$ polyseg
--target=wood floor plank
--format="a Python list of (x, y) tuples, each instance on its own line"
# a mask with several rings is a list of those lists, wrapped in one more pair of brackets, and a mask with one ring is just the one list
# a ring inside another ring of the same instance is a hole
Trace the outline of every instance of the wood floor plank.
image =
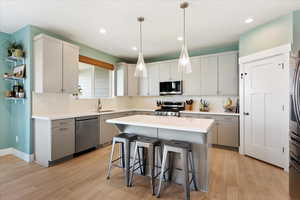
[[(105, 176), (111, 147), (109, 146), (75, 158), (71, 160), (49, 168), (44, 168), (34, 163), (29, 164), (12, 156), (6, 156), (0, 157), (0, 200), (92, 200), (96, 199), (107, 200), (138, 200), (142, 199), (149, 200), (153, 200), (157, 198), (151, 194), (149, 178), (145, 177), (135, 177), (134, 185), (131, 189), (124, 186), (124, 181), (122, 169), (113, 169), (111, 180), (106, 180)], [(209, 193), (205, 193), (197, 191), (191, 191), (191, 200), (281, 200), (288, 200), (288, 175), (283, 170), (251, 158), (250, 157), (242, 156), (235, 152), (227, 150), (213, 148), (210, 149), (212, 158), (210, 162), (210, 189)], [(183, 199), (183, 190), (181, 186), (176, 184), (169, 184), (164, 189), (162, 193), (161, 199), (172, 200)]]

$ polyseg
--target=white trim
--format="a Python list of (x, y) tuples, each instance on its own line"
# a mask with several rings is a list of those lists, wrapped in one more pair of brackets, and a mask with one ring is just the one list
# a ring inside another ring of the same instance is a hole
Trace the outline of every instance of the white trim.
[(34, 154), (28, 154), (18, 150), (14, 148), (8, 148), (6, 149), (1, 149), (0, 152), (0, 156), (11, 155), (13, 155), (27, 162), (33, 162), (34, 160)]
[(292, 50), (291, 46), (292, 46), (291, 44), (288, 44), (280, 46), (274, 48), (262, 51), (252, 54), (242, 57), (239, 58), (239, 64), (244, 64), (250, 62), (251, 62), (262, 59), (269, 57), (270, 57), (282, 54), (288, 53)]
[(12, 151), (13, 153), (13, 148), (8, 148), (4, 149), (0, 149), (0, 156), (3, 156), (13, 154)]

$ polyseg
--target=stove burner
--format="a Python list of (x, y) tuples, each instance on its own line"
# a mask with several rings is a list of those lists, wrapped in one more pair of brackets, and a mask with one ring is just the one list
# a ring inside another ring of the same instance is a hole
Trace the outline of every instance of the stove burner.
[(180, 115), (180, 111), (183, 110), (184, 110), (184, 102), (171, 102), (167, 101), (169, 102), (162, 102), (161, 107), (160, 109), (155, 110), (155, 114), (157, 115), (164, 116), (175, 116), (179, 117)]

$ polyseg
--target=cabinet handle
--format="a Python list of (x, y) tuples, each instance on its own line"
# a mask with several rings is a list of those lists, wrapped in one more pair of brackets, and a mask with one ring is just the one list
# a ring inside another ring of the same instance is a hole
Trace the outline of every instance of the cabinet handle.
[(249, 116), (251, 114), (248, 112), (244, 112), (244, 115)]
[(60, 131), (64, 131), (69, 129), (68, 128), (60, 128)]

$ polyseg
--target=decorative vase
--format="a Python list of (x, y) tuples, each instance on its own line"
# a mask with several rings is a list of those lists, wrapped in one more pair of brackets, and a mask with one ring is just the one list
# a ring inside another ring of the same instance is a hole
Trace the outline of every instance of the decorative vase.
[(24, 55), (24, 54), (23, 50), (19, 49), (15, 49), (13, 52), (13, 56), (16, 57), (23, 57)]

